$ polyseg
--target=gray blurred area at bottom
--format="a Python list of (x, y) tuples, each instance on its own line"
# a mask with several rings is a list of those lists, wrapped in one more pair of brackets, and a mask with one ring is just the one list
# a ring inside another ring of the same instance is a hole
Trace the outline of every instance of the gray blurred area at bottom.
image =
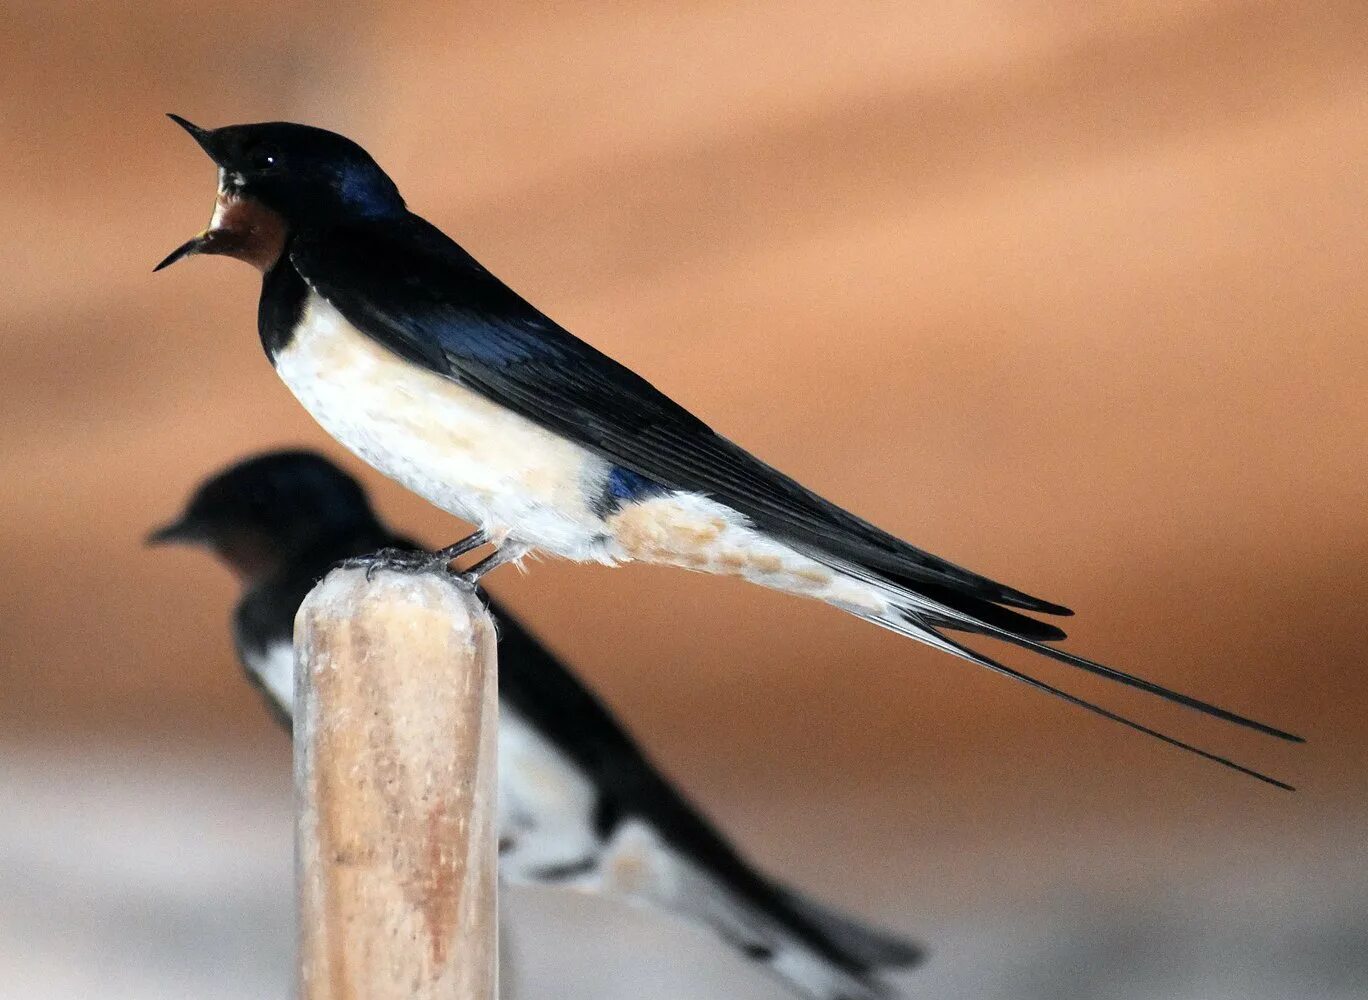
[[(0, 760), (0, 995), (9, 1000), (258, 1000), (291, 996), (293, 976), (292, 822), (288, 763), (263, 768), (261, 757), (170, 755), (143, 748), (37, 748), (6, 748)], [(896, 886), (881, 878), (847, 886), (845, 899), (890, 925), (922, 935), (933, 947), (928, 964), (893, 981), (906, 996), (955, 1000), (1052, 1000), (1182, 998), (1206, 1000), (1346, 1000), (1368, 996), (1368, 867), (1348, 856), (1362, 849), (1361, 824), (1347, 821), (1344, 830), (1324, 830), (1326, 856), (1343, 855), (1340, 877), (1309, 880), (1267, 858), (1254, 893), (1248, 880), (1216, 863), (1197, 885), (1177, 874), (1164, 885), (1057, 884), (1026, 903), (1004, 892), (993, 907), (918, 893), (918, 875), (951, 859), (909, 855), (907, 876)], [(504, 892), (505, 998), (560, 1000), (651, 997), (655, 1000), (783, 1000), (782, 989), (700, 932), (636, 910), (568, 893), (513, 889)], [(1174, 864), (1208, 872), (1203, 859), (1179, 859)]]

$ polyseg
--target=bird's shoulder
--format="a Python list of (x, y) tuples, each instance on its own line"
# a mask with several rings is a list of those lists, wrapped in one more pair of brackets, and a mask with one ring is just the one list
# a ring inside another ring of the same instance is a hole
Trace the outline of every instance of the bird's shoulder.
[(352, 221), (302, 231), (292, 240), (288, 251), (291, 262), (305, 282), (351, 319), (365, 324), (368, 332), (398, 332), (431, 339), (434, 344), (478, 357), (488, 352), (491, 360), (507, 360), (508, 352), (516, 347), (527, 353), (570, 348), (566, 332), (499, 279), (454, 240), (420, 216), (408, 214), (403, 217)]
[(306, 284), (364, 333), (414, 363), (477, 388), (515, 410), (526, 410), (535, 418), (559, 408), (627, 421), (628, 425), (668, 424), (700, 431), (704, 424), (642, 377), (566, 330), (483, 266), (459, 244), (426, 220), (412, 214), (399, 218), (356, 221), (297, 234), (288, 251), (291, 263)]

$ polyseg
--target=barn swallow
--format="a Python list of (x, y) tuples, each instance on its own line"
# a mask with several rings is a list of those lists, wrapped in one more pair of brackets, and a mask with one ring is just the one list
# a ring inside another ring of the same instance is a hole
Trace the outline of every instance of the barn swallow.
[[(888, 997), (875, 970), (915, 964), (919, 948), (831, 910), (771, 880), (756, 870), (653, 765), (599, 700), (509, 613), (491, 600), (488, 605), (499, 624), (498, 824), (501, 875), (507, 882), (575, 888), (659, 909), (705, 926), (787, 983), (797, 995), (820, 1000)], [(177, 520), (151, 534), (150, 541), (190, 543), (208, 548), (241, 579), (243, 591), (232, 621), (238, 658), (278, 719), (289, 728), (293, 705), (293, 621), (302, 599), (331, 566), (377, 550), (420, 551), (419, 545), (392, 532), (378, 519), (359, 483), (318, 454), (283, 450), (246, 459), (203, 482)]]
[(497, 547), (473, 575), (533, 551), (610, 565), (642, 561), (731, 576), (817, 600), (1020, 682), (1227, 767), (1283, 788), (1286, 784), (1133, 721), (1002, 663), (950, 634), (1000, 640), (1240, 726), (1296, 743), (1300, 737), (1051, 645), (1066, 633), (1032, 614), (1067, 615), (1073, 612), (922, 551), (819, 496), (742, 449), (628, 369), (572, 335), (518, 295), (437, 228), (408, 209), (395, 183), (357, 143), (321, 128), (280, 122), (201, 128), (173, 115), (218, 166), (218, 192), (211, 225), (160, 262), (159, 269), (191, 254), (221, 254), (247, 261), (264, 273), (257, 320), (261, 342), (277, 373), (323, 428), (372, 466), (480, 530), (438, 554), (444, 559), (489, 541)]

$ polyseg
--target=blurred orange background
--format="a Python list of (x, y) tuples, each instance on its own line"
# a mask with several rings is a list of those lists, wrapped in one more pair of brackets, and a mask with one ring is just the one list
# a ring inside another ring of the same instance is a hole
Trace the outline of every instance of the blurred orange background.
[[(1076, 609), (1071, 648), (1309, 736), (1307, 748), (1283, 748), (1038, 663), (1039, 673), (1293, 781), (1295, 796), (1266, 789), (820, 606), (681, 571), (540, 564), (495, 575), (492, 586), (610, 702), (667, 770), (770, 869), (928, 940), (937, 957), (906, 985), (939, 996), (997, 996), (999, 939), (1040, 958), (1041, 996), (1120, 996), (1152, 954), (1096, 981), (1058, 951), (1117, 892), (1156, 918), (1155, 942), (1206, 921), (1203, 899), (1266, 915), (1300, 887), (1295, 918), (1368, 945), (1368, 925), (1331, 918), (1368, 898), (1368, 693), (1363, 682), (1368, 541), (1368, 288), (1360, 274), (1368, 249), (1368, 9), (1358, 0), (1305, 4), (1145, 0), (1092, 6), (970, 0), (947, 4), (205, 5), (10, 3), (0, 33), (0, 212), (8, 279), (0, 302), (3, 600), (0, 604), (0, 716), (11, 794), (29, 809), (24, 843), (57, 843), (27, 870), (38, 897), (83, 891), (69, 857), (100, 843), (101, 793), (174, 818), (211, 840), (198, 815), (236, 815), (229, 790), (260, 808), (261, 868), (233, 861), (278, 922), (288, 906), (288, 751), (235, 668), (226, 629), (235, 584), (199, 554), (144, 550), (140, 539), (219, 466), (272, 445), (313, 445), (363, 477), (392, 521), (438, 544), (463, 527), (342, 455), (279, 384), (256, 342), (257, 275), (229, 261), (200, 260), (154, 277), (150, 266), (208, 219), (213, 168), (162, 111), (210, 125), (281, 117), (335, 128), (366, 145), (422, 212), (547, 312), (788, 473), (922, 547)], [(1330, 980), (1238, 978), (1292, 932), (1272, 915), (1209, 978), (1173, 980), (1166, 995), (1339, 996), (1343, 962), (1305, 951)], [(660, 970), (657, 996), (780, 995), (737, 965), (706, 984)], [(51, 960), (33, 965), (29, 997), (66, 995), (49, 973), (79, 951), (54, 918)], [(266, 958), (269, 984), (288, 983), (288, 939)], [(542, 917), (548, 935), (587, 925), (579, 911)], [(591, 968), (563, 996), (613, 992)], [(236, 997), (210, 970), (198, 995)], [(244, 938), (229, 968), (250, 967), (256, 939)], [(1165, 973), (1198, 966), (1156, 946)], [(124, 818), (131, 853), (145, 834), (134, 811)], [(160, 995), (129, 971), (130, 996)], [(1041, 911), (1060, 917), (1058, 937), (1042, 932)], [(37, 926), (19, 904), (0, 919)]]

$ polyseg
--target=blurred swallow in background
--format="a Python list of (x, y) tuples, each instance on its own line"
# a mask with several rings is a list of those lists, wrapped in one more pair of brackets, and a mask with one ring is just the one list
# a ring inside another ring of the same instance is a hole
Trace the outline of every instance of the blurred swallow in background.
[[(499, 624), (498, 822), (501, 877), (512, 883), (566, 887), (634, 902), (710, 927), (728, 943), (784, 981), (799, 995), (817, 1000), (862, 1000), (890, 995), (875, 970), (913, 965), (921, 957), (918, 947), (855, 921), (768, 879), (749, 864), (654, 766), (596, 697), (503, 608), (488, 602)], [(418, 544), (394, 534), (378, 519), (359, 483), (318, 454), (285, 450), (249, 458), (200, 485), (180, 517), (149, 536), (153, 543), (186, 543), (206, 547), (237, 574), (244, 588), (232, 621), (238, 658), (278, 719), (288, 728), (292, 716), (294, 664), (292, 637), (295, 614), (308, 591), (334, 564), (383, 549), (422, 552)]]
[(158, 269), (196, 252), (245, 259), (264, 273), (258, 316), (261, 343), (281, 378), (324, 429), (372, 466), (480, 530), (432, 557), (447, 562), (488, 542), (497, 549), (469, 572), (472, 577), (534, 550), (611, 565), (637, 560), (738, 577), (784, 592), (810, 597), (1041, 690), (1148, 735), (1279, 787), (1284, 783), (1111, 712), (973, 650), (951, 634), (997, 639), (1272, 737), (1301, 742), (1286, 732), (1047, 644), (1065, 638), (1064, 631), (1027, 613), (1066, 615), (1072, 612), (922, 551), (829, 502), (720, 435), (640, 377), (567, 332), (504, 284), (437, 228), (408, 210), (395, 184), (359, 145), (330, 131), (281, 121), (203, 129), (173, 115), (218, 166), (218, 195), (210, 227), (163, 259)]

